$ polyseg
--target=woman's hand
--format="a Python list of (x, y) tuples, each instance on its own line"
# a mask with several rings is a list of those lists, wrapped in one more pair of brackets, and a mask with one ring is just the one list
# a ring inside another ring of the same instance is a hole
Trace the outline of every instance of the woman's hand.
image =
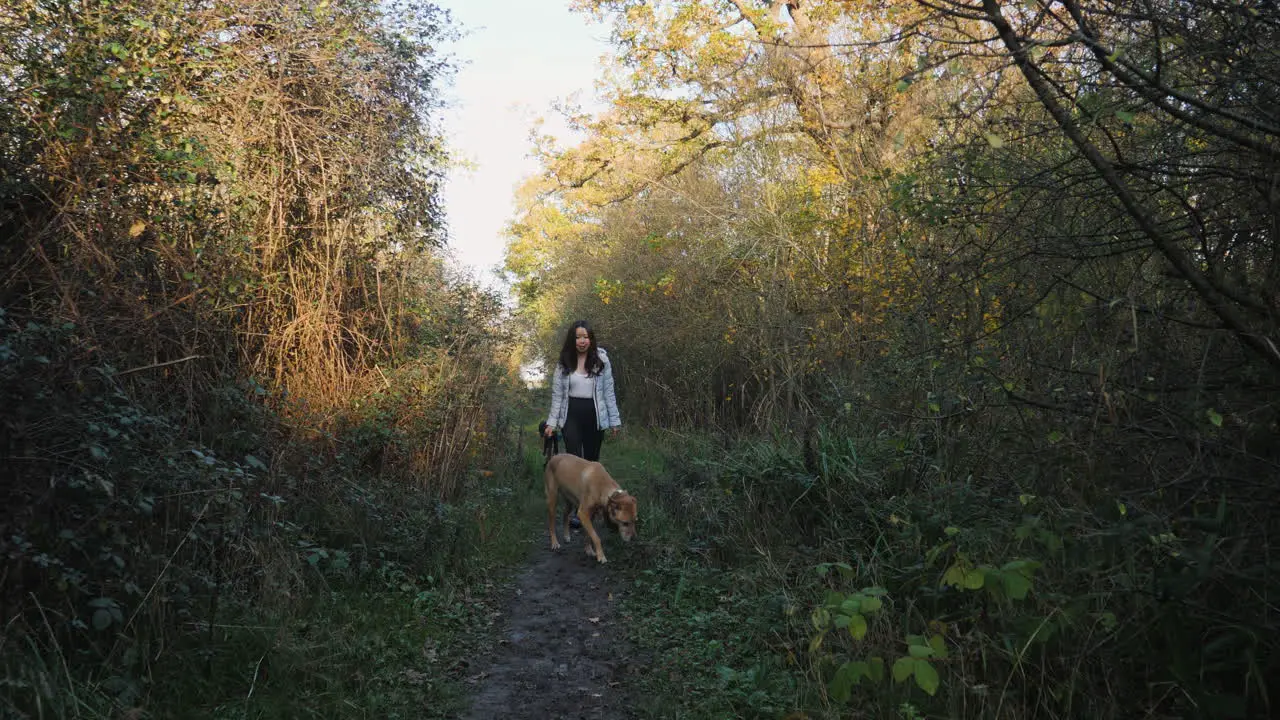
[(551, 438), (554, 434), (556, 429), (550, 426), (547, 426), (544, 431), (544, 437)]
[(610, 428), (611, 437), (612, 436), (616, 437), (621, 431), (621, 426), (614, 426)]

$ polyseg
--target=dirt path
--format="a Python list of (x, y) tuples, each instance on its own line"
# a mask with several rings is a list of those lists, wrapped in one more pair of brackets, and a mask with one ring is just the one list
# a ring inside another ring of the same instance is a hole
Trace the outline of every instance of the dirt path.
[(639, 671), (625, 645), (616, 607), (623, 587), (617, 572), (608, 564), (602, 566), (584, 554), (585, 535), (575, 531), (572, 541), (557, 552), (550, 551), (546, 535), (541, 535), (530, 565), (519, 574), (505, 614), (506, 623), (493, 654), (482, 665), (482, 672), (469, 680), (476, 686), (470, 720), (510, 719), (565, 720), (590, 720), (634, 717), (626, 690), (627, 677)]

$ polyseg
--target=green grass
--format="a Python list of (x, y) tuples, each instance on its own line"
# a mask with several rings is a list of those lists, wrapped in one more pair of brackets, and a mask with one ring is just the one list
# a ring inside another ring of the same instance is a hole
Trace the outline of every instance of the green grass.
[(682, 476), (668, 466), (666, 456), (673, 446), (672, 438), (631, 432), (607, 442), (601, 459), (621, 484), (640, 499), (640, 543), (618, 553), (627, 559), (610, 567), (629, 585), (621, 605), (629, 640), (649, 668), (630, 692), (646, 701), (637, 706), (643, 717), (686, 720), (721, 718), (777, 718), (798, 705), (804, 686), (795, 658), (776, 630), (789, 604), (763, 558), (740, 555), (731, 563), (716, 562), (711, 539), (698, 533), (703, 520), (681, 493)]

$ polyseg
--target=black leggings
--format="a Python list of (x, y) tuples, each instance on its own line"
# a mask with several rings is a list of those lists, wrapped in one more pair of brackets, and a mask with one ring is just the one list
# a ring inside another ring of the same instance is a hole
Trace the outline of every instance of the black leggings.
[(588, 398), (578, 398), (570, 397), (566, 422), (562, 430), (567, 452), (591, 461), (598, 461), (604, 434), (598, 427), (594, 401)]

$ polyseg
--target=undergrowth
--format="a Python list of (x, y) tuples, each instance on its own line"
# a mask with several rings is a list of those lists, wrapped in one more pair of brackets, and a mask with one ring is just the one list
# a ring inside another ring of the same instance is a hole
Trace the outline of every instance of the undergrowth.
[(1276, 596), (1261, 557), (1250, 571), (1226, 550), (1241, 532), (1226, 502), (1206, 504), (1175, 525), (1165, 517), (1111, 498), (1084, 504), (1066, 488), (1061, 494), (1035, 493), (941, 475), (930, 459), (887, 432), (863, 437), (844, 432), (820, 432), (809, 454), (785, 438), (732, 442), (692, 436), (635, 437), (606, 459), (641, 497), (642, 562), (629, 563), (632, 588), (625, 605), (632, 642), (651, 659), (652, 672), (644, 678), (645, 718), (783, 717), (986, 718), (1267, 717), (1276, 667), (1275, 619), (1268, 603), (1225, 605), (1229, 593), (1248, 587), (1259, 599)]
[[(156, 718), (453, 717), (462, 706), (471, 655), (484, 640), (495, 615), (493, 571), (520, 559), (527, 527), (490, 518), (523, 517), (525, 475), (504, 438), (513, 425), (509, 408), (486, 422), (490, 440), (456, 476), (412, 482), (368, 467), (371, 420), (352, 419), (347, 430), (320, 432), (288, 423), (266, 406), (264, 389), (252, 381), (226, 382), (207, 395), (201, 424), (147, 402), (148, 393), (124, 388), (119, 370), (104, 363), (85, 368), (76, 326), (19, 322), (0, 313), (0, 404), (6, 409), (2, 434), (4, 511), (0, 515), (0, 604), (5, 623), (0, 634), (0, 716), (20, 718)], [(383, 434), (384, 442), (412, 442), (393, 427)]]

